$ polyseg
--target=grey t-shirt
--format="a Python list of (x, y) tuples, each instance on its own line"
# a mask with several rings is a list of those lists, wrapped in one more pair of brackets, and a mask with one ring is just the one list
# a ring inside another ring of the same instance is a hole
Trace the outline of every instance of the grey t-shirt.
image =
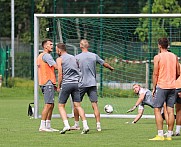
[(144, 99), (140, 105), (144, 105), (142, 106), (147, 105), (148, 105), (153, 108), (153, 101), (152, 92), (149, 90), (145, 88), (141, 88), (139, 92), (139, 96), (141, 94), (145, 94), (145, 95)]
[[(56, 64), (56, 63), (51, 55), (52, 54), (46, 53), (42, 56), (42, 60), (47, 63), (50, 67)], [(44, 85), (53, 85), (53, 84), (50, 80)]]
[(102, 65), (104, 64), (104, 60), (101, 59), (97, 54), (89, 52), (83, 52), (75, 56), (76, 59), (80, 70), (80, 76), (79, 87), (87, 87), (96, 86), (96, 63), (98, 63)]
[(75, 57), (67, 53), (65, 54), (64, 54), (59, 58), (62, 58), (62, 67), (63, 75), (62, 84), (73, 83), (78, 83), (79, 79), (79, 74), (78, 65), (77, 65)]
[(48, 64), (50, 67), (56, 64), (56, 63), (51, 55), (51, 54), (46, 53), (46, 54), (43, 55), (42, 60), (47, 63), (48, 63)]

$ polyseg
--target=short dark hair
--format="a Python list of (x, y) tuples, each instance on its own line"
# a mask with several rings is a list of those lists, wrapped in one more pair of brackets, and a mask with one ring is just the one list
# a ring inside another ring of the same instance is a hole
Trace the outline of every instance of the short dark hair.
[(169, 42), (167, 38), (159, 38), (158, 41), (158, 43), (162, 48), (167, 49), (169, 44)]
[(49, 41), (52, 42), (52, 40), (50, 39), (44, 39), (46, 40), (42, 41), (42, 46), (44, 49), (44, 45)]
[(58, 43), (57, 46), (58, 48), (64, 51), (66, 51), (66, 45), (63, 43)]

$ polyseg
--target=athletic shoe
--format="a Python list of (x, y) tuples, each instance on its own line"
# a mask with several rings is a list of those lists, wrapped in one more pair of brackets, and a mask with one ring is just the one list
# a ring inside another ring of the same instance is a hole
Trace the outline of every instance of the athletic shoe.
[(180, 133), (175, 132), (174, 136), (180, 136)]
[(80, 130), (80, 127), (78, 126), (74, 126), (76, 125), (72, 126), (71, 125), (70, 130)]
[(65, 131), (70, 131), (70, 127), (64, 127), (62, 131), (60, 131), (60, 134), (65, 134), (67, 132)]
[(157, 136), (151, 139), (148, 140), (159, 141), (163, 141), (164, 139), (164, 137), (156, 135)]
[(39, 131), (42, 132), (54, 132), (52, 130), (44, 128), (39, 128)]
[(171, 141), (173, 139), (170, 137), (166, 137), (165, 140)]
[(164, 136), (167, 136), (168, 132), (166, 131), (164, 134)]
[(59, 130), (58, 129), (48, 128), (46, 128), (54, 132), (58, 132)]
[(97, 127), (97, 131), (101, 132), (99, 131), (101, 131), (101, 127), (99, 127), (101, 126)]
[(81, 133), (82, 134), (87, 134), (89, 132), (89, 128), (87, 127), (88, 128), (84, 128)]
[[(164, 134), (164, 136), (167, 136), (168, 132), (167, 130)], [(172, 133), (172, 136), (174, 136), (174, 133)]]

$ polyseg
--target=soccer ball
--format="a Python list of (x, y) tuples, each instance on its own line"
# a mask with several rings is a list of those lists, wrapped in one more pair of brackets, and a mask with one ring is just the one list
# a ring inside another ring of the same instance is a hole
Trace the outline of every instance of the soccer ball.
[(109, 114), (113, 113), (113, 109), (112, 105), (108, 104), (104, 106), (104, 111)]

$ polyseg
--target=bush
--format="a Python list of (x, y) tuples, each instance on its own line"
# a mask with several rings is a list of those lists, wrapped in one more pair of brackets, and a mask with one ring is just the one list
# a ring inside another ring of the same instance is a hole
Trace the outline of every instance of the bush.
[(15, 78), (11, 78), (11, 77), (7, 79), (7, 87), (10, 88), (14, 87), (15, 85)]
[(120, 98), (118, 97), (123, 98), (131, 98), (129, 97), (133, 98), (136, 97), (135, 92), (134, 94), (133, 90), (122, 90), (117, 88), (117, 89), (106, 87), (104, 87), (103, 90), (103, 97), (116, 97)]

